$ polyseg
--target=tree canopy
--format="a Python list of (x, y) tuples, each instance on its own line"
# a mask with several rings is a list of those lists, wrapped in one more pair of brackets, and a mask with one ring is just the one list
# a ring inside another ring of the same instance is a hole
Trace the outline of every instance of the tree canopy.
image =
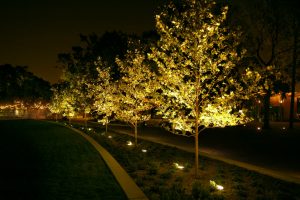
[(16, 100), (21, 100), (25, 102), (44, 101), (49, 101), (51, 96), (50, 83), (36, 76), (32, 73), (28, 71), (27, 67), (21, 66), (13, 66), (9, 64), (5, 64), (0, 66), (0, 101), (5, 102), (12, 102)]

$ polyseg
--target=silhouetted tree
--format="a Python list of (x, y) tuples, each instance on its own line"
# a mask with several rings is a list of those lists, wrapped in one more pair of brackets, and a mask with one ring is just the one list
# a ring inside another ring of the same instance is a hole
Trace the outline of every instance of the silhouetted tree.
[(28, 103), (38, 101), (49, 101), (51, 96), (50, 87), (51, 89), (50, 83), (36, 76), (32, 73), (27, 70), (27, 67), (19, 66), (14, 66), (7, 64), (0, 66), (0, 101), (11, 102), (17, 100), (21, 100)]
[(270, 97), (275, 91), (278, 92), (278, 88), (281, 92), (288, 92), (282, 90), (287, 88), (284, 87), (289, 80), (287, 72), (288, 63), (287, 61), (290, 57), (287, 44), (288, 44), (288, 39), (286, 30), (287, 28), (287, 24), (283, 16), (284, 14), (282, 8), (284, 5), (285, 1), (275, 0), (241, 0), (232, 2), (232, 10), (230, 19), (230, 23), (236, 25), (240, 25), (245, 33), (245, 35), (242, 41), (244, 46), (247, 50), (248, 64), (257, 70), (262, 75), (260, 85), (263, 89), (262, 94), (264, 101), (263, 113), (264, 117), (263, 121), (264, 125), (264, 128), (269, 128), (270, 102)]

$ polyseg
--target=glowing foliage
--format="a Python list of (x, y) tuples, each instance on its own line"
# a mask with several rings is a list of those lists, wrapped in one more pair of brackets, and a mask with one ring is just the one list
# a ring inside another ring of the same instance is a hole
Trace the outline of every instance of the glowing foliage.
[(93, 97), (94, 103), (93, 107), (98, 114), (104, 116), (103, 118), (98, 120), (99, 123), (100, 121), (103, 125), (107, 125), (113, 114), (114, 113), (115, 113), (118, 108), (118, 94), (119, 94), (117, 90), (116, 85), (111, 79), (110, 74), (110, 67), (99, 58), (97, 62), (98, 69), (97, 67), (98, 76), (95, 82), (94, 83), (89, 85), (90, 95)]
[(76, 113), (74, 103), (76, 99), (74, 94), (70, 89), (69, 87), (64, 87), (66, 88), (53, 88), (53, 96), (51, 102), (49, 106), (50, 111), (57, 114), (60, 114), (67, 117), (73, 117)]
[(157, 64), (161, 76), (157, 78), (161, 84), (162, 91), (161, 96), (160, 113), (172, 123), (175, 129), (186, 131), (194, 135), (196, 126), (201, 125), (208, 127), (222, 127), (230, 125), (235, 125), (247, 122), (249, 120), (245, 114), (246, 110), (242, 111), (241, 104), (242, 100), (247, 100), (250, 96), (254, 94), (254, 87), (250, 87), (250, 83), (252, 85), (260, 79), (259, 74), (251, 71), (248, 69), (243, 72), (238, 68), (245, 51), (237, 51), (239, 43), (238, 38), (241, 36), (239, 32), (230, 31), (223, 26), (223, 22), (225, 21), (228, 8), (226, 6), (217, 12), (213, 2), (186, 0), (183, 5), (169, 4), (161, 14), (156, 16), (156, 26), (160, 36), (158, 44), (149, 55)]
[(116, 118), (129, 123), (135, 128), (135, 135), (137, 138), (137, 123), (148, 120), (151, 118), (150, 111), (154, 106), (154, 102), (151, 97), (156, 87), (156, 83), (154, 80), (155, 74), (151, 71), (149, 67), (145, 61), (145, 57), (142, 53), (137, 50), (132, 51), (128, 51), (126, 55), (124, 60), (116, 58), (116, 62), (120, 68), (122, 74), (123, 74), (122, 78), (118, 84), (119, 95), (119, 108), (116, 113)]

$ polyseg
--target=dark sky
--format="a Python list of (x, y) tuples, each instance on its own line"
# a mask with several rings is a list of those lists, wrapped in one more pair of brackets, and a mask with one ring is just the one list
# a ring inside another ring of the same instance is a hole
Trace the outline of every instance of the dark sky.
[(79, 33), (87, 34), (94, 33), (101, 34), (106, 31), (119, 30), (130, 33), (141, 33), (148, 30), (154, 29), (154, 12), (158, 6), (163, 4), (164, 0), (84, 0), (80, 1), (72, 0), (2, 0), (0, 7), (0, 64), (8, 64), (26, 66), (35, 74), (53, 83), (58, 81), (60, 74), (59, 69), (55, 68), (57, 59), (57, 54), (69, 51), (72, 46), (79, 44)]

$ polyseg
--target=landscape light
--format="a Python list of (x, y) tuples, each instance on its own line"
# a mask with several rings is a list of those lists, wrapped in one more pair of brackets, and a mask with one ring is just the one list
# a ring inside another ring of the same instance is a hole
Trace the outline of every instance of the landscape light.
[(281, 128), (284, 130), (286, 130), (286, 127), (284, 126)]
[(93, 128), (88, 128), (88, 131), (91, 131), (92, 129)]
[(110, 135), (107, 137), (110, 139), (113, 137)]
[(131, 141), (127, 141), (127, 145), (130, 146), (134, 145), (133, 144)]
[(142, 149), (142, 152), (145, 153), (148, 151), (146, 149)]
[(212, 180), (210, 180), (210, 185), (218, 190), (221, 190), (219, 191), (224, 190), (224, 187), (220, 185), (216, 184), (216, 182)]
[(184, 169), (184, 166), (177, 164), (179, 163), (174, 163), (174, 164), (177, 169), (182, 169), (180, 170)]
[(257, 130), (260, 131), (261, 129), (261, 127), (257, 127)]

